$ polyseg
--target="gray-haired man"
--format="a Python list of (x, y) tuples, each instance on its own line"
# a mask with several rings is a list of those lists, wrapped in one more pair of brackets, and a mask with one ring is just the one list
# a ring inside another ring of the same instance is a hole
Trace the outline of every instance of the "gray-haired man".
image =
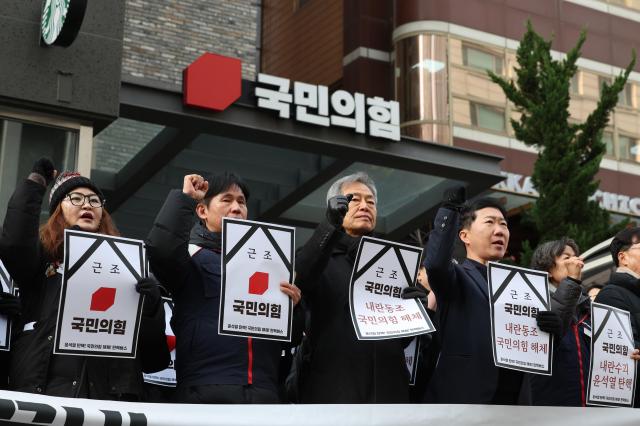
[(377, 215), (377, 192), (373, 182), (365, 173), (357, 173), (337, 180), (328, 191), (326, 221), (320, 223), (314, 234), (296, 257), (296, 283), (302, 290), (305, 302), (311, 311), (311, 319), (309, 335), (311, 346), (311, 360), (300, 380), (300, 400), (304, 403), (409, 403), (408, 386), (408, 374), (405, 363), (402, 340), (396, 339), (377, 341), (358, 341), (351, 320), (348, 302), (348, 287), (360, 237), (372, 233), (375, 227)]

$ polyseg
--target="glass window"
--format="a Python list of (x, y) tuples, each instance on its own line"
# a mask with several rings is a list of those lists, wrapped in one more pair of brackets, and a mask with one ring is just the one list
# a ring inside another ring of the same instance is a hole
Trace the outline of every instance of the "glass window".
[(606, 145), (606, 149), (605, 156), (610, 157), (614, 158), (615, 156), (614, 144), (613, 139), (613, 135), (611, 131), (604, 131), (602, 136), (602, 140), (605, 144)]
[[(4, 220), (7, 203), (18, 181), (27, 177), (30, 172), (34, 162), (43, 157), (50, 158), (58, 170), (75, 170), (77, 166), (78, 132), (74, 130), (64, 129), (26, 122), (0, 119), (1, 124), (0, 143), (0, 220)], [(45, 217), (48, 212), (47, 203), (43, 203), (43, 213)]]
[(505, 132), (505, 110), (502, 108), (491, 106), (474, 102), (470, 102), (470, 112), (472, 125), (481, 128), (501, 132)]
[(482, 70), (489, 70), (494, 72), (497, 74), (502, 74), (503, 70), (503, 59), (501, 55), (500, 56), (494, 53), (467, 45), (463, 45), (463, 65)]
[[(422, 34), (400, 40), (396, 45), (396, 97), (400, 104), (401, 122), (421, 122), (424, 126), (435, 128), (439, 126), (448, 127), (450, 114), (449, 107), (447, 58), (447, 38), (440, 35)], [(430, 140), (440, 143), (447, 144), (451, 143), (449, 132), (429, 132)]]
[(633, 107), (633, 83), (626, 83), (622, 91), (618, 95), (618, 105), (628, 106), (629, 107)]
[(622, 135), (618, 136), (619, 151), (620, 159), (626, 160), (630, 160), (640, 162), (640, 140), (636, 138), (630, 136)]
[(581, 71), (577, 71), (572, 77), (570, 81), (570, 94), (573, 95), (580, 95), (581, 93)]

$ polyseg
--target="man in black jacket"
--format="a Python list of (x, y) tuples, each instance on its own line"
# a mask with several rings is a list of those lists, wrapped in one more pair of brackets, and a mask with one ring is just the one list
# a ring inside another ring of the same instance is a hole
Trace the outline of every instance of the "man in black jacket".
[[(445, 193), (443, 206), (437, 212), (427, 245), (424, 264), (437, 302), (438, 331), (442, 346), (438, 362), (427, 391), (427, 401), (437, 403), (491, 404), (512, 405), (519, 403), (523, 372), (496, 367), (493, 359), (487, 269), (487, 262), (501, 260), (506, 252), (510, 235), (504, 208), (495, 199), (485, 198), (465, 203), (465, 187), (455, 187)], [(538, 314), (537, 323), (540, 330), (556, 334), (562, 334), (561, 320), (558, 314), (550, 311), (543, 311)], [(465, 245), (466, 259), (460, 264), (453, 261), (454, 244), (459, 239)]]
[(301, 380), (300, 398), (303, 403), (409, 403), (408, 372), (405, 363), (402, 338), (374, 341), (359, 341), (354, 331), (349, 308), (348, 288), (360, 237), (371, 233), (375, 228), (377, 216), (377, 192), (372, 180), (365, 173), (357, 173), (337, 180), (328, 191), (327, 219), (318, 226), (313, 235), (297, 255), (296, 270), (296, 283), (302, 290), (311, 313), (311, 324), (309, 332), (311, 347), (310, 364), (305, 375)]
[[(278, 403), (278, 370), (283, 344), (275, 341), (218, 335), (218, 325), (221, 282), (221, 234), (223, 217), (246, 219), (249, 189), (240, 178), (232, 174), (218, 175), (207, 181), (200, 175), (192, 174), (184, 177), (183, 189), (171, 191), (157, 217), (147, 240), (147, 250), (151, 268), (156, 277), (170, 289), (173, 295), (174, 307), (171, 325), (176, 337), (176, 370), (178, 386), (176, 396), (177, 402), (194, 403)], [(297, 304), (301, 297), (300, 290), (291, 283), (281, 283), (280, 289)], [(302, 327), (296, 327), (300, 315), (294, 310), (294, 338), (301, 333)], [(192, 227), (194, 209), (199, 219)]]
[[(610, 245), (610, 252), (617, 269), (611, 276), (609, 282), (596, 297), (595, 302), (615, 307), (629, 312), (632, 326), (635, 348), (640, 347), (640, 227), (621, 230), (613, 239)], [(640, 407), (640, 392), (636, 392), (635, 396), (634, 407)], [(631, 358), (639, 358), (636, 350)], [(637, 373), (636, 380), (640, 377)]]

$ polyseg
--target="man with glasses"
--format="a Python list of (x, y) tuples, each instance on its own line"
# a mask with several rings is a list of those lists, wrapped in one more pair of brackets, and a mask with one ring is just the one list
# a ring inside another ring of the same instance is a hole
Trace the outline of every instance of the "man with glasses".
[[(596, 296), (595, 302), (619, 308), (630, 312), (634, 340), (636, 348), (640, 347), (640, 227), (621, 230), (613, 239), (610, 245), (610, 250), (614, 263), (617, 267), (616, 271), (612, 274), (608, 283)], [(634, 407), (640, 407), (640, 392), (636, 392), (635, 396)]]

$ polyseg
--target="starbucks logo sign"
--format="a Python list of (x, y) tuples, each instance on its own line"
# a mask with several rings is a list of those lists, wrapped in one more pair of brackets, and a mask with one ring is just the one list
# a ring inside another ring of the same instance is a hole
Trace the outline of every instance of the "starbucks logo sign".
[(57, 45), (66, 47), (72, 44), (79, 32), (86, 9), (87, 0), (44, 0), (41, 23), (41, 44), (48, 46)]

